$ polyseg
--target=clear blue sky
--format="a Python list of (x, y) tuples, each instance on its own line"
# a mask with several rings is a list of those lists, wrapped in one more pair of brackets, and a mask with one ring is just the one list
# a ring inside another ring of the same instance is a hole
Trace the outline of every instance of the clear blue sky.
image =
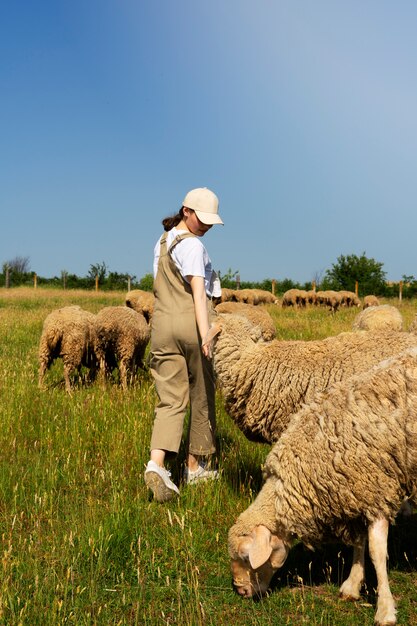
[(152, 270), (152, 253), (162, 218), (177, 211), (187, 190), (206, 185), (218, 194), (225, 227), (214, 227), (203, 239), (217, 270), (239, 270), (242, 280), (283, 279), (309, 281), (330, 267), (341, 254), (363, 254), (381, 262), (389, 280), (417, 274), (417, 2), (410, 1), (365, 0), (209, 0), (15, 0), (1, 3), (0, 14), (0, 216), (0, 264), (17, 256), (29, 257), (31, 270), (50, 278), (64, 270), (84, 277), (92, 264), (104, 262), (110, 270), (142, 276)]

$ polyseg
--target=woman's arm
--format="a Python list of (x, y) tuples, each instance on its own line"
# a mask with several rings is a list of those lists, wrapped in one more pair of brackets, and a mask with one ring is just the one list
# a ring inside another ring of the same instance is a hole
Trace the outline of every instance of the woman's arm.
[(209, 322), (207, 302), (207, 298), (205, 290), (205, 285), (204, 278), (199, 276), (187, 276), (187, 279), (190, 284), (194, 302), (195, 313), (197, 325), (202, 341), (202, 350), (204, 355), (209, 358), (211, 357), (211, 342), (205, 343), (206, 337), (210, 327)]

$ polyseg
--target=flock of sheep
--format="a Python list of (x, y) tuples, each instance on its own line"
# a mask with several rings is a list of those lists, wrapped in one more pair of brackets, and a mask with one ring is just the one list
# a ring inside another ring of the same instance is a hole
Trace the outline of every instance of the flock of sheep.
[[(375, 623), (381, 625), (397, 624), (395, 605), (389, 586), (386, 563), (388, 529), (405, 500), (417, 505), (417, 318), (405, 332), (401, 314), (395, 307), (375, 303), (358, 313), (351, 331), (316, 341), (283, 341), (275, 339), (275, 326), (263, 303), (262, 293), (244, 293), (245, 301), (232, 300), (226, 292), (223, 301), (216, 305), (217, 316), (211, 331), (214, 339), (213, 362), (228, 414), (250, 440), (273, 444), (264, 468), (264, 485), (254, 502), (239, 517), (229, 532), (229, 551), (235, 588), (243, 596), (250, 597), (265, 593), (275, 572), (282, 566), (295, 539), (300, 539), (310, 548), (334, 537), (354, 547), (352, 569), (339, 591), (343, 598), (358, 599), (364, 576), (365, 545), (367, 541), (379, 584)], [(149, 337), (149, 325), (153, 308), (152, 294), (137, 290), (126, 294), (126, 306), (104, 308), (95, 316), (77, 307), (66, 307), (50, 314), (45, 322), (40, 345), (40, 381), (53, 358), (62, 355), (67, 389), (71, 370), (95, 361), (103, 375), (115, 364), (119, 365), (122, 384), (126, 384), (136, 365), (142, 360)]]
[(143, 363), (144, 354), (150, 338), (150, 326), (144, 314), (136, 311), (128, 306), (114, 306), (104, 307), (96, 315), (84, 310), (78, 305), (62, 307), (50, 313), (44, 321), (39, 348), (39, 386), (43, 386), (45, 373), (57, 358), (62, 358), (66, 391), (71, 392), (71, 378), (74, 373), (80, 374), (82, 367), (87, 368), (89, 379), (93, 381), (98, 371), (102, 378), (108, 377), (117, 366), (121, 385), (125, 389)]
[[(331, 290), (317, 291), (314, 289), (310, 290), (294, 289), (290, 289), (284, 293), (282, 301), (282, 306), (304, 307), (308, 305), (325, 306), (335, 313), (341, 307), (361, 307), (362, 303), (359, 297), (353, 292), (346, 290), (337, 291)], [(374, 306), (378, 306), (379, 302), (377, 297), (373, 295), (368, 295), (364, 297), (363, 308)]]

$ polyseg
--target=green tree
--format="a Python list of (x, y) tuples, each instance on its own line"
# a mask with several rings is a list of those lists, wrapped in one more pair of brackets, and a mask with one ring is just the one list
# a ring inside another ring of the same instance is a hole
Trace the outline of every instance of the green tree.
[(347, 290), (354, 291), (356, 281), (358, 281), (359, 291), (359, 295), (373, 294), (380, 295), (385, 292), (386, 272), (382, 271), (383, 264), (371, 258), (367, 258), (364, 251), (361, 256), (353, 255), (342, 255), (338, 257), (337, 262), (333, 264), (331, 269), (327, 270), (324, 281), (326, 288), (338, 290)]
[(3, 263), (2, 270), (5, 282), (7, 277), (9, 286), (13, 285), (14, 286), (26, 284), (31, 284), (33, 280), (33, 275), (30, 269), (30, 258), (28, 257), (17, 256)]
[(91, 264), (87, 277), (88, 281), (93, 285), (94, 284), (97, 276), (99, 285), (103, 284), (105, 280), (107, 275), (108, 269), (104, 261), (103, 263)]
[(221, 282), (221, 286), (225, 288), (235, 289), (237, 284), (237, 280), (239, 275), (239, 270), (233, 271), (230, 267), (225, 274), (218, 271), (217, 273)]
[(151, 273), (147, 273), (149, 274), (144, 275), (140, 280), (137, 288), (146, 291), (152, 291), (153, 289), (153, 274)]

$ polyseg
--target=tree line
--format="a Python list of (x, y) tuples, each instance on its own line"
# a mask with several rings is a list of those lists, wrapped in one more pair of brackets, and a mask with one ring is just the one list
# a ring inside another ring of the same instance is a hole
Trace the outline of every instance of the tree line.
[[(343, 290), (355, 291), (357, 284), (359, 297), (370, 294), (385, 297), (398, 297), (400, 284), (403, 298), (417, 297), (417, 281), (413, 275), (403, 275), (397, 283), (387, 282), (382, 263), (370, 258), (363, 251), (362, 255), (340, 255), (331, 267), (321, 274), (316, 274), (311, 281), (300, 283), (289, 278), (279, 279), (268, 278), (261, 281), (249, 281), (241, 280), (239, 271), (229, 268), (226, 272), (218, 271), (223, 288), (257, 288), (273, 292), (278, 296), (293, 288), (309, 290), (314, 283), (317, 289), (338, 291)], [(35, 285), (68, 289), (84, 289), (89, 290), (97, 288), (104, 291), (127, 291), (131, 289), (142, 289), (151, 292), (153, 285), (153, 274), (147, 274), (138, 279), (135, 275), (110, 271), (105, 262), (91, 264), (87, 274), (81, 277), (64, 270), (57, 276), (50, 278), (40, 276), (31, 270), (29, 257), (18, 257), (3, 263), (0, 278), (0, 287), (31, 286)]]

